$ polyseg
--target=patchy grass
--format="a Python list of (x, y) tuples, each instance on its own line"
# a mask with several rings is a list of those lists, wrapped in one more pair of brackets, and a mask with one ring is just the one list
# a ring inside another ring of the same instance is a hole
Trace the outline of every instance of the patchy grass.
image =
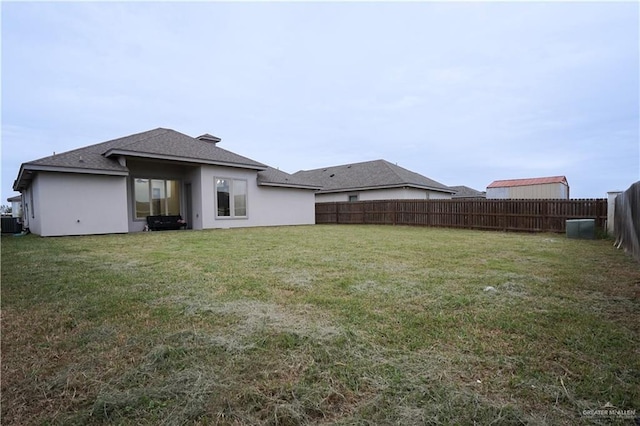
[(529, 235), (426, 228), (327, 225), (321, 226), (145, 233), (125, 235), (54, 238), (2, 237), (2, 424), (227, 424), (231, 425), (350, 424), (627, 424), (634, 420), (583, 416), (583, 410), (600, 409), (609, 403), (621, 410), (640, 410), (640, 266), (604, 240), (589, 241), (569, 240), (560, 235)]

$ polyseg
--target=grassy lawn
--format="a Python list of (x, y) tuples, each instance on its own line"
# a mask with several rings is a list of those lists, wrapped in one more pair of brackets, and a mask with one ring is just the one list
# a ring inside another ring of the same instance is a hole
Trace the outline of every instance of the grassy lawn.
[(582, 411), (600, 409), (606, 404), (640, 413), (640, 265), (613, 248), (610, 240), (582, 241), (551, 234), (537, 235), (409, 227), (324, 225), (317, 226), (166, 232), (64, 238), (2, 237), (2, 424), (365, 424), (633, 424), (633, 420), (584, 416)]

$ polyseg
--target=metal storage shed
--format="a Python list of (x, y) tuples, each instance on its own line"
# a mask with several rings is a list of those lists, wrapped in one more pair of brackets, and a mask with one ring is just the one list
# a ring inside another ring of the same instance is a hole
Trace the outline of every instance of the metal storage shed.
[(544, 177), (520, 179), (500, 180), (493, 181), (487, 188), (486, 195), (486, 199), (569, 199), (569, 185), (565, 176), (554, 176), (550, 177)]

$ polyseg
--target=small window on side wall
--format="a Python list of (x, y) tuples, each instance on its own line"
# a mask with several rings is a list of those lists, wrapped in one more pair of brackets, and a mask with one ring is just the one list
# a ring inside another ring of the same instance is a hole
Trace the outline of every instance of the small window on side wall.
[(357, 202), (358, 200), (358, 195), (349, 195), (348, 197), (348, 201), (351, 202)]

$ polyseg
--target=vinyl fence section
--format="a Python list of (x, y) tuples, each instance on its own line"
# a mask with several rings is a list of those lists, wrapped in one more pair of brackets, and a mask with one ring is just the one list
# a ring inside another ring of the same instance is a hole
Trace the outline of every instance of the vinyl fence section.
[(615, 200), (614, 227), (615, 244), (618, 248), (623, 247), (625, 251), (631, 254), (636, 260), (640, 261), (640, 180), (629, 187), (626, 191), (618, 195)]
[(597, 227), (604, 229), (607, 217), (607, 199), (577, 199), (575, 200), (385, 200), (350, 202), (336, 202), (316, 203), (316, 224), (374, 224), (407, 225), (509, 231), (538, 232), (565, 232), (566, 219), (595, 219)]

